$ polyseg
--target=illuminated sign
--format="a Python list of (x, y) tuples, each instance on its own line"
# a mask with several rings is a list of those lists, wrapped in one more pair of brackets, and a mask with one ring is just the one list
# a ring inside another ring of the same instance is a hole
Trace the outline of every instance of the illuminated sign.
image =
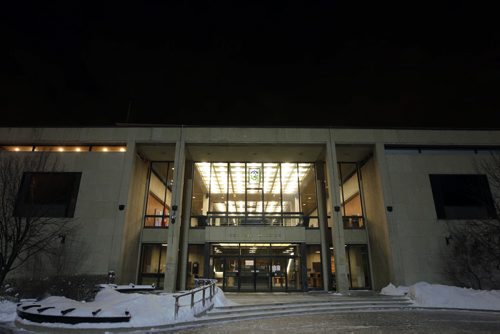
[(250, 167), (252, 168), (248, 168), (248, 183), (253, 185), (257, 185), (260, 184), (261, 178), (261, 168), (259, 167)]

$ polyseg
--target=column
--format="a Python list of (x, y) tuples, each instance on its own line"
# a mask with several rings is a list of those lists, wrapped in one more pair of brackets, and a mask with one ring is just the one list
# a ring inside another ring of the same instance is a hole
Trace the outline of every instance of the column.
[(183, 184), (185, 164), (185, 143), (182, 130), (181, 128), (179, 136), (179, 139), (176, 144), (174, 167), (174, 173), (172, 195), (172, 206), (170, 214), (170, 222), (168, 230), (168, 243), (165, 275), (164, 288), (165, 292), (175, 292), (177, 285), (179, 251), (181, 227), (182, 225), (182, 212)]
[(331, 261), (330, 260), (329, 244), (327, 221), (326, 199), (325, 192), (325, 176), (323, 162), (318, 160), (315, 164), (316, 176), (316, 187), (318, 211), (319, 225), (320, 229), (321, 249), (322, 276), (323, 280), (323, 289), (327, 292), (329, 289), (329, 285), (331, 273), (330, 266)]
[(183, 203), (182, 222), (182, 237), (181, 239), (182, 243), (180, 251), (181, 255), (180, 272), (180, 282), (179, 286), (180, 290), (185, 290), (187, 281), (187, 265), (188, 261), (189, 241), (189, 233), (191, 217), (191, 211), (192, 191), (193, 181), (192, 177), (193, 173), (192, 166), (193, 168), (193, 161), (188, 161), (186, 168), (186, 178), (184, 188), (185, 190)]
[(339, 194), (340, 185), (337, 177), (338, 173), (338, 169), (335, 144), (331, 136), (333, 130), (330, 128), (330, 139), (327, 143), (326, 163), (327, 169), (328, 189), (332, 204), (334, 207), (332, 211), (333, 215), (332, 239), (334, 250), (337, 292), (343, 292), (349, 289), (348, 275), (347, 277), (348, 269), (347, 259), (346, 257), (343, 225), (340, 199)]

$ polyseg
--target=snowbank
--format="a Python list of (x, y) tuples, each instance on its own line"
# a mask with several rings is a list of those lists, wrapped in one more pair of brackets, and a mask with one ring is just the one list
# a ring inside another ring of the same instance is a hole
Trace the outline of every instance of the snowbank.
[(397, 287), (390, 283), (390, 284), (381, 290), (381, 294), (397, 296), (398, 295), (406, 295), (413, 300), (415, 306), (423, 307), (442, 308), (469, 309), (496, 310), (500, 310), (500, 290), (493, 290), (489, 291), (483, 290), (477, 290), (437, 284), (431, 284), (424, 282), (420, 282), (408, 287), (402, 286)]
[[(75, 325), (46, 323), (35, 325), (49, 327), (82, 328), (111, 328), (126, 327), (130, 328), (149, 327), (165, 325), (176, 322), (182, 322), (194, 319), (194, 313), (201, 311), (202, 303), (197, 303), (194, 310), (190, 308), (190, 296), (181, 297), (178, 318), (174, 317), (175, 300), (172, 294), (161, 293), (157, 294), (121, 293), (110, 288), (99, 292), (93, 302), (84, 303), (62, 297), (50, 297), (38, 302), (46, 306), (52, 305), (58, 310), (75, 307), (75, 314), (83, 314), (100, 309), (103, 314), (111, 315), (129, 312), (131, 316), (130, 322), (122, 323), (84, 323)], [(424, 307), (453, 308), (493, 310), (500, 310), (500, 290), (487, 291), (463, 288), (420, 282), (408, 287), (404, 286), (395, 287), (392, 283), (380, 290), (382, 295), (402, 296), (406, 295), (413, 300), (415, 306)], [(0, 301), (0, 322), (13, 322), (16, 318), (16, 304), (8, 301)], [(229, 306), (238, 304), (226, 299), (222, 290), (217, 287), (217, 293), (213, 301), (214, 306)], [(26, 320), (17, 318), (21, 323), (34, 324)], [(194, 300), (200, 300), (201, 296), (197, 296)], [(46, 312), (52, 312), (49, 308)]]
[(16, 316), (16, 303), (8, 301), (9, 300), (0, 300), (0, 322), (11, 322), (15, 320)]
[[(130, 321), (123, 323), (83, 323), (72, 325), (68, 324), (50, 323), (36, 324), (37, 326), (67, 328), (116, 328), (125, 327), (132, 328), (156, 326), (160, 326), (178, 322), (183, 322), (193, 320), (196, 314), (204, 310), (201, 302), (202, 294), (198, 292), (195, 296), (195, 306), (193, 310), (190, 306), (191, 299), (190, 295), (180, 298), (179, 301), (180, 306), (177, 317), (175, 317), (175, 301), (174, 294), (161, 293), (157, 294), (121, 293), (112, 288), (105, 288), (97, 293), (94, 301), (85, 303), (58, 296), (49, 297), (37, 303), (47, 307), (54, 306), (54, 309), (47, 309), (44, 314), (60, 314), (61, 309), (65, 309), (76, 308), (71, 312), (71, 316), (89, 316), (92, 312), (100, 309), (99, 316), (119, 316), (127, 313), (131, 315)], [(229, 305), (231, 302), (226, 299), (221, 289), (217, 288), (217, 292), (213, 301), (215, 306)], [(34, 324), (28, 320), (17, 318), (17, 321), (26, 324)], [(15, 318), (15, 304), (14, 309), (6, 308), (6, 313), (12, 312)], [(207, 302), (205, 308), (209, 307)]]
[(388, 285), (381, 290), (381, 294), (385, 295), (400, 296), (407, 295), (410, 288), (402, 286), (398, 287), (394, 286), (392, 283), (388, 283), (390, 284)]

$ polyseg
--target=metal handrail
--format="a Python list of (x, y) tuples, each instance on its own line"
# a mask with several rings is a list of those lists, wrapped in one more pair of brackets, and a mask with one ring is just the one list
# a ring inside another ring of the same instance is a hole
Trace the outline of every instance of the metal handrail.
[[(206, 300), (210, 300), (211, 303), (213, 298), (217, 292), (216, 286), (217, 280), (215, 279), (195, 279), (195, 285), (197, 287), (187, 292), (172, 296), (175, 298), (174, 317), (177, 320), (179, 308), (183, 306), (189, 306), (187, 305), (180, 305), (179, 300), (182, 297), (186, 296), (191, 295), (190, 300), (190, 306), (192, 310), (196, 303), (202, 302), (203, 307), (205, 306)], [(202, 300), (195, 302), (195, 297), (196, 293), (202, 291)], [(210, 294), (207, 297), (205, 291), (208, 289)]]

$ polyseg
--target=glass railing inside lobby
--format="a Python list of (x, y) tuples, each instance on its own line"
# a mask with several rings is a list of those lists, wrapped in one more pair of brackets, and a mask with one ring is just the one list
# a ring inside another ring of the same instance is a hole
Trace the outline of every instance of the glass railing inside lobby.
[(293, 227), (319, 228), (318, 220), (318, 216), (307, 216), (300, 212), (268, 213), (253, 213), (249, 214), (239, 213), (231, 213), (210, 212), (206, 215), (191, 216), (191, 227), (196, 228), (203, 228), (206, 226), (279, 226)]

